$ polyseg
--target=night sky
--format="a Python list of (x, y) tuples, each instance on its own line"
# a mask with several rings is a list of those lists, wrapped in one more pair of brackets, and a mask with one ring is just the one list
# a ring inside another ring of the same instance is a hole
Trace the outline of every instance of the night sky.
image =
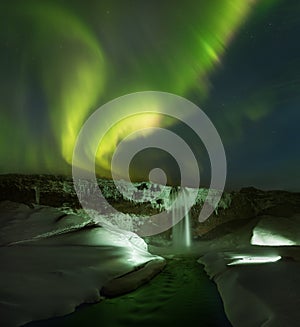
[[(226, 152), (228, 168), (227, 189), (235, 189), (246, 186), (253, 186), (264, 189), (274, 189), (299, 190), (299, 168), (300, 164), (299, 145), (300, 61), (300, 0), (239, 0), (131, 1), (127, 0), (111, 1), (106, 0), (96, 1), (11, 1), (1, 1), (0, 38), (1, 95), (0, 100), (1, 120), (0, 173), (39, 173), (70, 174), (73, 150), (78, 132), (89, 115), (102, 105), (120, 96), (137, 91), (153, 90), (173, 93), (185, 97), (199, 106), (210, 118), (221, 136)], [(109, 161), (119, 140), (141, 126), (152, 126), (153, 118), (139, 116), (113, 127), (99, 150), (97, 166), (99, 176), (110, 177)], [(138, 180), (147, 179), (148, 170), (158, 165), (168, 170), (169, 182), (176, 182), (176, 165), (166, 153), (154, 150), (150, 153), (143, 153), (133, 161), (131, 172), (132, 179)], [(162, 117), (154, 124), (174, 131), (188, 142), (197, 157), (204, 184), (210, 180), (209, 162), (204, 148), (189, 129), (179, 122)], [(106, 113), (118, 118), (118, 111)]]

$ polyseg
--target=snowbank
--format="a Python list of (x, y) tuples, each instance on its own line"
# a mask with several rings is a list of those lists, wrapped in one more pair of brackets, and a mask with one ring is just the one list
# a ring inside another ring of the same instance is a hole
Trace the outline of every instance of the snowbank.
[(263, 217), (255, 227), (253, 231), (253, 235), (251, 240), (251, 244), (255, 245), (272, 246), (279, 246), (300, 245), (300, 214), (296, 214), (290, 217), (281, 217), (267, 216)]
[(164, 267), (164, 259), (150, 254), (144, 241), (133, 233), (123, 231), (111, 226), (102, 227), (90, 218), (85, 218), (74, 215), (67, 215), (55, 209), (49, 207), (37, 206), (32, 209), (25, 205), (5, 201), (0, 203), (0, 258), (1, 262), (0, 281), (0, 325), (11, 326), (21, 325), (34, 320), (44, 319), (73, 312), (80, 304), (100, 301), (102, 297), (101, 288), (105, 289), (106, 294), (116, 294), (134, 289), (151, 278)]
[[(254, 224), (250, 223), (241, 229), (220, 238), (202, 244), (202, 256), (199, 260), (205, 267), (206, 272), (216, 283), (223, 301), (226, 315), (234, 327), (243, 327), (262, 326), (267, 327), (298, 326), (300, 319), (300, 252), (297, 246), (273, 246), (277, 245), (288, 245), (273, 240), (291, 240), (296, 243), (299, 235), (299, 216), (288, 218), (265, 216)], [(250, 243), (261, 244), (270, 246), (255, 246)]]
[(300, 320), (300, 314), (299, 310), (300, 302), (299, 294), (300, 288), (300, 262), (292, 261), (289, 262), (281, 260), (273, 263), (262, 263), (228, 266), (229, 259), (226, 253), (211, 253), (202, 257), (199, 262), (203, 263), (207, 272), (216, 283), (224, 304), (225, 311), (228, 318), (234, 327), (273, 326), (297, 326)]

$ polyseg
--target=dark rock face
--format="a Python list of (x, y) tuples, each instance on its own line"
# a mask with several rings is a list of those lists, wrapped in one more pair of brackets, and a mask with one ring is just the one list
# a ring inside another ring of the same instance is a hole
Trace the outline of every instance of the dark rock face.
[[(208, 220), (203, 223), (194, 225), (197, 231), (194, 233), (200, 236), (205, 234), (218, 226), (225, 224), (232, 221), (237, 221), (253, 219), (265, 215), (269, 215), (281, 217), (289, 217), (297, 213), (300, 213), (300, 193), (294, 193), (283, 191), (263, 191), (251, 187), (242, 189), (238, 192), (231, 192), (231, 205), (226, 209), (220, 209), (218, 213), (210, 216)], [(192, 208), (192, 212), (195, 211), (197, 212), (197, 208)]]
[(201, 236), (207, 233), (218, 226), (234, 220), (247, 220), (252, 218), (256, 216), (255, 208), (253, 206), (251, 199), (249, 196), (239, 192), (230, 192), (231, 201), (230, 205), (227, 209), (220, 208), (217, 213), (215, 212), (205, 221), (201, 223), (198, 222), (198, 216), (201, 209), (199, 205), (194, 206), (191, 210), (191, 215), (193, 224), (194, 236)]
[(0, 200), (9, 200), (26, 204), (35, 204), (46, 205), (56, 207), (60, 207), (66, 204), (73, 207), (79, 207), (79, 203), (74, 189), (73, 188), (72, 179), (59, 176), (45, 175), (0, 175)]
[[(218, 227), (228, 225), (230, 222), (241, 221), (235, 225), (242, 224), (242, 221), (247, 221), (263, 215), (268, 215), (284, 217), (288, 217), (300, 212), (300, 193), (292, 193), (284, 191), (263, 191), (251, 187), (244, 188), (237, 192), (226, 193), (222, 196), (230, 199), (229, 204), (225, 206), (220, 205), (214, 212), (205, 222), (199, 223), (198, 218), (202, 206), (202, 202), (197, 202), (190, 210), (193, 238), (202, 237)], [(24, 203), (28, 205), (36, 204), (77, 209), (81, 208), (78, 198), (73, 186), (72, 178), (63, 176), (41, 175), (0, 175), (0, 201), (7, 200)], [(105, 197), (105, 200), (111, 204), (115, 209), (124, 213), (139, 215), (153, 215), (159, 213), (164, 202), (164, 198), (160, 198), (153, 202), (147, 201), (142, 203), (138, 203), (133, 201), (129, 201), (120, 194), (111, 180), (98, 179), (98, 185)], [(145, 182), (135, 184), (135, 187), (141, 191), (147, 191), (152, 190), (152, 186)], [(165, 237), (170, 237), (170, 231), (164, 233)], [(106, 205), (100, 206), (103, 210), (106, 214)], [(92, 190), (89, 196), (93, 196)]]

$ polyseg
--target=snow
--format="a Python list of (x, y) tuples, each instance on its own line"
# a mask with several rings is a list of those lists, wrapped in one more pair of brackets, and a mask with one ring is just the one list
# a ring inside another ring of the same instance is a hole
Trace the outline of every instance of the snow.
[(282, 246), (278, 243), (268, 243), (266, 237), (263, 244), (268, 246), (261, 246), (253, 245), (253, 239), (257, 239), (262, 227), (275, 238), (285, 237), (294, 241), (298, 239), (299, 231), (298, 217), (286, 218), (264, 216), (257, 222), (250, 222), (247, 226), (220, 238), (198, 244), (202, 254), (199, 260), (205, 267), (206, 272), (216, 284), (224, 303), (225, 313), (234, 327), (243, 327), (262, 326), (266, 327), (297, 326), (300, 320), (300, 299), (299, 295), (300, 289), (300, 253), (297, 247)]
[(226, 314), (233, 326), (291, 326), (297, 326), (300, 318), (299, 308), (300, 262), (294, 262), (278, 261), (273, 263), (257, 264), (250, 264), (228, 267), (226, 263), (226, 254), (222, 253), (210, 253), (199, 260), (204, 264), (209, 274), (213, 278), (217, 285), (221, 296), (223, 300)]
[[(6, 201), (0, 204), (0, 258), (1, 262), (0, 283), (0, 325), (11, 326), (21, 325), (29, 321), (64, 315), (74, 311), (79, 304), (101, 301), (103, 294), (111, 296), (134, 289), (151, 278), (163, 268), (164, 261), (161, 257), (149, 254), (146, 242), (134, 233), (144, 217), (125, 213), (110, 214), (100, 214), (96, 211), (77, 211), (76, 215), (66, 208), (64, 212), (49, 207), (39, 206), (30, 207)], [(199, 262), (204, 264), (206, 272), (216, 284), (223, 300), (226, 314), (234, 327), (263, 326), (296, 326), (300, 320), (300, 299), (299, 295), (300, 275), (300, 255), (298, 247), (300, 240), (300, 214), (289, 217), (260, 216), (242, 227), (213, 240), (199, 241), (189, 249), (190, 254), (201, 256)], [(108, 196), (119, 199), (121, 192), (123, 197), (134, 202), (147, 202), (160, 210), (170, 210), (170, 187), (144, 183), (129, 184), (121, 181), (119, 185), (119, 194), (108, 182), (103, 187)], [(217, 207), (228, 208), (231, 202), (230, 194), (224, 194)], [(207, 191), (198, 190), (196, 202), (202, 205), (207, 197)], [(163, 244), (160, 253), (169, 253), (174, 250), (167, 241), (158, 239)], [(92, 189), (88, 191), (83, 187), (83, 192), (92, 192)]]
[[(122, 292), (134, 289), (160, 271), (165, 263), (163, 259), (148, 252), (146, 243), (134, 233), (121, 230), (112, 226), (101, 226), (89, 216), (85, 218), (74, 215), (67, 215), (53, 208), (41, 206), (30, 207), (6, 201), (0, 203), (0, 258), (1, 262), (0, 281), (0, 325), (11, 326), (18, 326), (34, 320), (44, 319), (73, 312), (77, 306), (83, 303), (92, 303), (102, 300), (102, 287)], [(114, 286), (113, 280), (117, 280), (118, 286)], [(135, 275), (128, 278), (133, 270)]]
[(274, 246), (279, 246), (300, 245), (300, 228), (299, 230), (300, 222), (300, 215), (297, 214), (290, 217), (278, 217), (266, 216), (261, 219), (258, 224), (253, 231), (253, 235), (251, 240), (251, 244), (255, 245)]

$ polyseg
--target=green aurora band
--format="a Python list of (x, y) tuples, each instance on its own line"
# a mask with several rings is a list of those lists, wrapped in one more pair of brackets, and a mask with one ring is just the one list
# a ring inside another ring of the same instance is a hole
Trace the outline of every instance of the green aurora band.
[[(181, 15), (182, 6), (174, 6), (153, 18), (152, 25), (149, 17), (142, 18), (145, 13), (134, 14), (132, 26), (137, 28), (135, 42), (122, 38), (122, 22), (128, 22), (132, 18), (115, 15), (109, 22), (95, 4), (95, 15), (99, 14), (99, 19), (91, 24), (74, 10), (69, 9), (58, 1), (49, 2), (30, 1), (1, 5), (6, 17), (1, 23), (1, 37), (8, 42), (7, 52), (14, 64), (13, 68), (3, 69), (7, 90), (3, 89), (3, 99), (0, 106), (10, 109), (1, 111), (1, 172), (27, 172), (70, 173), (72, 154), (76, 139), (82, 125), (92, 112), (107, 101), (128, 93), (146, 90), (155, 90), (169, 92), (184, 96), (197, 92), (202, 102), (210, 96), (210, 77), (218, 68), (226, 51), (238, 30), (256, 6), (256, 1), (225, 0), (221, 1), (186, 2), (187, 15)], [(111, 157), (119, 141), (137, 129), (152, 126), (167, 127), (175, 123), (163, 117), (144, 115), (139, 115), (116, 124), (99, 147), (96, 163), (99, 175), (110, 176), (109, 170)], [(269, 113), (269, 104), (249, 108), (239, 114), (253, 120), (258, 120)], [(267, 10), (277, 1), (265, 1), (260, 10)], [(111, 112), (106, 114), (115, 116), (117, 122), (118, 112)], [(115, 54), (121, 52), (119, 62)], [(22, 45), (22, 51), (14, 51)]]
[[(44, 2), (26, 3), (7, 13), (12, 18), (8, 20), (11, 25), (11, 39), (16, 40), (21, 29), (26, 29), (26, 43), (22, 53), (20, 65), (20, 78), (17, 82), (17, 87), (20, 91), (18, 108), (15, 110), (22, 120), (25, 131), (20, 131), (19, 138), (26, 138), (25, 155), (23, 159), (23, 169), (53, 169), (58, 164), (62, 164), (61, 160), (57, 162), (57, 158), (62, 157), (67, 163), (71, 164), (73, 149), (78, 132), (92, 108), (96, 106), (103, 91), (105, 76), (105, 68), (104, 57), (99, 43), (93, 34), (71, 13), (59, 7)], [(50, 121), (55, 144), (54, 148), (58, 147), (59, 154), (55, 155), (53, 147), (44, 139), (28, 140), (28, 135), (33, 134), (26, 130), (27, 126), (26, 97), (30, 90), (25, 83), (33, 76), (40, 87), (46, 102), (45, 107), (38, 108)], [(20, 154), (16, 152), (10, 160), (18, 161)], [(11, 121), (5, 126), (14, 126), (15, 121)], [(41, 162), (39, 157), (45, 158), (46, 162)]]

